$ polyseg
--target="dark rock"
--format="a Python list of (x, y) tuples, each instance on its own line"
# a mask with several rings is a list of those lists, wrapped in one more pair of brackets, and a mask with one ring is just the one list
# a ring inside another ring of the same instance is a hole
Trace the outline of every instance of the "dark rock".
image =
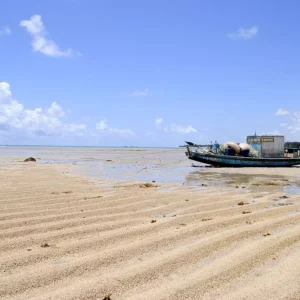
[(25, 158), (24, 162), (36, 162), (36, 159), (32, 157), (30, 157), (26, 159)]

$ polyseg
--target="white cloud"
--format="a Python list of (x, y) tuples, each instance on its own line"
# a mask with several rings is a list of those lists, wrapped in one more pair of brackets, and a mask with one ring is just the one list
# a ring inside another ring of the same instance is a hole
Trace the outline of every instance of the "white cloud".
[(178, 133), (183, 134), (195, 133), (198, 132), (193, 126), (189, 125), (185, 127), (180, 125), (173, 124), (169, 126), (163, 126), (163, 119), (159, 117), (157, 117), (154, 123), (157, 129), (162, 130), (167, 133), (170, 132)]
[(158, 117), (156, 118), (154, 123), (157, 129), (162, 130), (163, 130), (163, 131), (168, 133), (169, 132), (169, 128), (167, 126), (163, 126), (163, 122), (164, 122), (162, 118)]
[(113, 134), (117, 135), (121, 137), (131, 137), (135, 135), (136, 134), (132, 131), (128, 129), (126, 129), (112, 128), (108, 126), (106, 121), (104, 120), (103, 120), (96, 124), (96, 128), (100, 134), (109, 135)]
[(290, 122), (280, 124), (280, 127), (285, 129), (285, 130), (289, 132), (290, 135), (298, 135), (300, 131), (300, 111), (290, 111), (282, 109), (278, 109), (276, 113), (277, 116), (288, 116), (290, 121)]
[(261, 134), (264, 135), (285, 135), (283, 133), (277, 130), (275, 130)]
[(52, 116), (63, 117), (65, 114), (62, 108), (55, 102), (54, 101), (51, 105), (51, 106), (47, 111), (50, 116)]
[(52, 40), (47, 39), (47, 33), (43, 23), (40, 15), (34, 15), (28, 20), (23, 20), (20, 22), (20, 26), (26, 29), (29, 34), (31, 35), (32, 39), (32, 43), (33, 51), (42, 53), (47, 56), (56, 57), (70, 57), (76, 54), (74, 53), (73, 49), (61, 50), (57, 44)]
[(300, 121), (300, 111), (295, 111), (292, 113), (292, 117), (297, 120), (299, 119)]
[(186, 127), (185, 127), (178, 125), (173, 125), (175, 124), (171, 125), (170, 131), (173, 132), (182, 133), (180, 134), (196, 133), (198, 132), (193, 126), (189, 125)]
[(157, 117), (155, 121), (155, 124), (156, 128), (160, 129), (163, 121), (163, 119), (159, 117)]
[(86, 130), (86, 124), (70, 124), (63, 122), (62, 118), (64, 115), (63, 109), (55, 102), (52, 103), (49, 108), (45, 108), (25, 109), (21, 103), (13, 99), (9, 84), (5, 82), (0, 82), (0, 132), (13, 133), (18, 132), (32, 136), (51, 136), (68, 134), (70, 133), (78, 135), (82, 135)]
[(149, 95), (150, 91), (147, 89), (143, 89), (145, 90), (138, 90), (134, 92), (131, 94), (129, 95), (131, 96), (144, 97)]
[(227, 34), (227, 37), (233, 40), (241, 39), (248, 40), (254, 38), (258, 33), (258, 27), (256, 26), (254, 26), (250, 28), (239, 28), (236, 32), (232, 32)]
[(106, 123), (106, 121), (100, 121), (100, 122), (96, 124), (96, 126), (97, 130), (102, 131), (107, 129), (108, 127)]
[(10, 104), (12, 101), (12, 93), (11, 93), (9, 84), (5, 82), (0, 82), (0, 104)]
[(290, 113), (290, 111), (283, 109), (281, 109), (281, 108), (277, 110), (275, 114), (277, 116), (289, 115)]
[(2, 28), (0, 28), (0, 36), (11, 35), (12, 33), (11, 29), (9, 28), (11, 27), (6, 26)]

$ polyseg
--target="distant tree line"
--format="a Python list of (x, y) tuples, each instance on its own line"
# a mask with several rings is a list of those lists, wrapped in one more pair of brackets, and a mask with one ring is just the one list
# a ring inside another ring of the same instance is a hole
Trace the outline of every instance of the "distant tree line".
[(285, 148), (300, 148), (300, 142), (286, 142), (285, 144)]

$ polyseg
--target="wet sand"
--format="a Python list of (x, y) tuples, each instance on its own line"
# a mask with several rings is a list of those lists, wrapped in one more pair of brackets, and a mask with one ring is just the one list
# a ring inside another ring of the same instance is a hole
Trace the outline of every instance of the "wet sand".
[[(0, 299), (102, 299), (110, 293), (113, 299), (300, 299), (300, 197), (297, 186), (300, 176), (300, 168), (280, 169), (222, 169), (191, 167), (192, 163), (185, 158), (183, 149), (172, 150), (140, 149), (54, 149), (50, 149), (3, 151), (0, 157), (0, 180), (1, 184), (0, 205)], [(39, 158), (36, 163), (23, 163), (22, 160), (32, 154)], [(146, 188), (144, 183), (152, 183)]]

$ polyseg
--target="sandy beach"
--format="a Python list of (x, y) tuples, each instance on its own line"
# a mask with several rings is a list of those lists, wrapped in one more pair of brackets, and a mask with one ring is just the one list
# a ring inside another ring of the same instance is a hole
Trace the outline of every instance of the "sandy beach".
[[(286, 299), (300, 299), (300, 168), (280, 169), (218, 169), (195, 165), (184, 156), (184, 149), (164, 149), (36, 148), (8, 148), (1, 148), (0, 163), (0, 230), (0, 299), (103, 299), (107, 294), (112, 299), (223, 299)], [(38, 162), (22, 162), (27, 156), (35, 156)]]

